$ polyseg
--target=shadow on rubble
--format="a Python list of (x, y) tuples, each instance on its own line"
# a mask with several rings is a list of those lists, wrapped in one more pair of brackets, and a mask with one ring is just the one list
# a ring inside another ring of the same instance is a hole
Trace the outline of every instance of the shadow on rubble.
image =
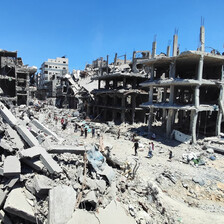
[[(150, 133), (148, 133), (148, 127), (147, 125), (136, 128), (131, 128), (130, 131), (134, 134), (132, 135), (136, 134), (136, 138), (138, 136), (145, 137), (143, 138), (150, 140), (148, 141), (153, 140), (157, 142), (159, 142), (165, 145), (172, 147), (178, 146), (179, 145), (183, 143), (177, 141), (173, 139), (168, 139), (166, 136), (165, 131), (164, 133), (164, 128), (160, 127), (153, 127), (153, 131)], [(156, 137), (154, 140), (152, 137), (153, 133), (154, 133)]]

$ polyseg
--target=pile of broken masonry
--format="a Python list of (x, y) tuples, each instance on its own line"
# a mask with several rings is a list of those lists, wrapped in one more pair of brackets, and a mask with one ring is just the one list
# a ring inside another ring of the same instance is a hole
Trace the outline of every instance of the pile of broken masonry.
[[(173, 215), (169, 213), (160, 200), (159, 194), (159, 190), (153, 183), (141, 184), (141, 180), (137, 177), (124, 175), (123, 170), (114, 168), (108, 165), (106, 158), (99, 150), (99, 145), (86, 145), (84, 140), (64, 139), (60, 136), (60, 130), (57, 134), (48, 127), (54, 127), (56, 121), (52, 119), (53, 115), (60, 117), (65, 116), (72, 121), (72, 111), (54, 108), (43, 108), (39, 111), (36, 111), (23, 105), (9, 109), (0, 101), (0, 176), (1, 180), (0, 201), (0, 220), (4, 223), (49, 223), (53, 224), (72, 223), (99, 223), (103, 224), (110, 223), (174, 223)], [(50, 115), (48, 111), (53, 111)]]

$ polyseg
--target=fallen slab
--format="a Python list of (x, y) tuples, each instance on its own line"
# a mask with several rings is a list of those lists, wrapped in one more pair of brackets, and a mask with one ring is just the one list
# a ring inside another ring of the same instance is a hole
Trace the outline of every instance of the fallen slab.
[(224, 154), (224, 149), (216, 146), (213, 146), (209, 144), (210, 145), (206, 145), (206, 148), (210, 148), (214, 150), (214, 152), (222, 154)]
[[(27, 158), (25, 157), (32, 158), (32, 159), (37, 157), (40, 158), (41, 163), (47, 168), (50, 173), (54, 173), (54, 172), (58, 173), (62, 172), (62, 170), (58, 164), (44, 148), (40, 146), (35, 146), (21, 151), (20, 154), (21, 158)], [(25, 159), (25, 160), (23, 159), (26, 163), (35, 169), (42, 169), (41, 166), (41, 164), (38, 164), (37, 160), (32, 161), (32, 163)], [(36, 168), (35, 166), (36, 164)], [(37, 163), (34, 163), (35, 162)]]
[(72, 153), (77, 154), (84, 155), (85, 151), (86, 151), (84, 147), (85, 146), (76, 146), (60, 145), (52, 145), (48, 148), (48, 152), (51, 153)]
[(17, 132), (8, 125), (7, 126), (6, 132), (10, 138), (11, 141), (13, 142), (17, 149), (22, 150), (24, 148), (24, 144)]
[(23, 192), (23, 188), (15, 188), (17, 189), (13, 189), (9, 194), (7, 198), (4, 206), (4, 210), (11, 214), (18, 216), (33, 223), (36, 223), (35, 215), (33, 209), (31, 205), (27, 202), (25, 194)]
[(60, 186), (55, 187), (49, 191), (49, 218), (48, 223), (51, 224), (66, 224), (71, 218), (75, 208), (76, 202), (76, 191), (70, 186), (62, 185), (58, 185)]
[(58, 137), (56, 133), (53, 132), (41, 123), (36, 119), (34, 119), (30, 122), (38, 128), (38, 129), (42, 131), (48, 135), (50, 135), (54, 137), (58, 142), (62, 143), (64, 140), (63, 138)]
[(49, 178), (43, 175), (35, 175), (34, 180), (33, 178), (34, 182), (34, 186), (35, 190), (38, 194), (47, 194), (48, 192), (52, 187), (53, 183), (52, 183), (53, 181)]
[(62, 169), (61, 168), (53, 158), (46, 152), (44, 154), (43, 152), (40, 156), (40, 159), (43, 164), (47, 169), (50, 173), (58, 173), (62, 172)]
[(15, 126), (16, 129), (25, 142), (31, 147), (34, 146), (39, 146), (39, 142), (38, 141), (26, 127), (18, 124), (18, 125)]
[(21, 172), (21, 165), (19, 159), (15, 156), (7, 156), (4, 161), (4, 165), (3, 170), (4, 176), (10, 176), (19, 175)]
[(14, 127), (17, 123), (18, 122), (14, 115), (12, 114), (10, 110), (8, 110), (8, 109), (1, 101), (0, 104), (0, 113), (4, 120), (12, 127)]

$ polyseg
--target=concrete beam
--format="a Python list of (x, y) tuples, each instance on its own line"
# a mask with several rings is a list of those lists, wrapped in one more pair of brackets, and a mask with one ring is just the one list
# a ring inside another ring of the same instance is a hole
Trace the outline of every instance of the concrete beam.
[(16, 125), (15, 129), (16, 127), (16, 129), (20, 135), (24, 140), (30, 147), (35, 146), (40, 146), (38, 141), (26, 127), (21, 125)]
[(14, 127), (17, 123), (18, 122), (14, 115), (12, 114), (10, 110), (8, 110), (8, 109), (1, 101), (0, 104), (0, 113), (4, 120), (12, 127)]

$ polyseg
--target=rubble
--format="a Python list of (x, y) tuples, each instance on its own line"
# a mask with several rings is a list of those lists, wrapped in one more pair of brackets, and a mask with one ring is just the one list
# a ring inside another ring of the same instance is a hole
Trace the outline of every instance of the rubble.
[(52, 188), (49, 192), (49, 219), (48, 223), (51, 224), (66, 224), (72, 216), (76, 203), (76, 193), (74, 189), (70, 186), (63, 185), (59, 185), (59, 186)]
[(4, 170), (3, 172), (4, 176), (12, 176), (19, 175), (21, 172), (21, 167), (19, 159), (15, 156), (7, 156), (4, 161), (4, 165), (3, 170)]
[(16, 188), (12, 190), (8, 196), (4, 206), (4, 210), (13, 215), (18, 216), (32, 223), (36, 223), (36, 221), (34, 209), (28, 202), (24, 193), (24, 189), (20, 188)]

